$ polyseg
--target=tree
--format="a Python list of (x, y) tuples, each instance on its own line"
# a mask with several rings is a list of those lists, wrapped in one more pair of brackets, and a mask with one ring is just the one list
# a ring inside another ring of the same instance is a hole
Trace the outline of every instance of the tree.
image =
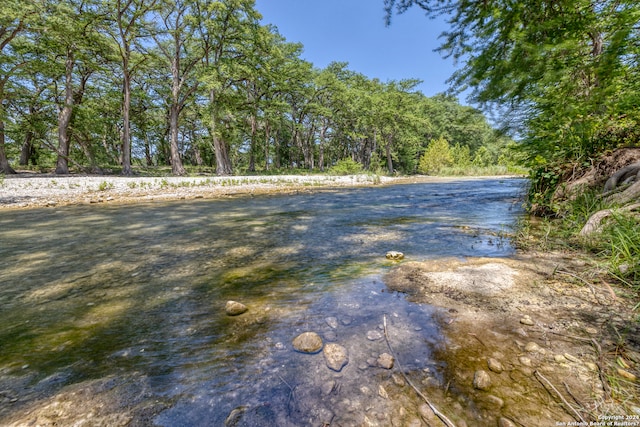
[(0, 9), (0, 173), (11, 174), (16, 172), (10, 165), (5, 151), (6, 137), (5, 129), (6, 111), (6, 104), (10, 84), (10, 80), (19, 69), (25, 66), (26, 62), (18, 58), (15, 51), (20, 48), (13, 45), (18, 40), (19, 36), (28, 30), (32, 20), (37, 16), (38, 3), (34, 2), (26, 3), (18, 0), (9, 0), (2, 2)]
[(430, 142), (426, 150), (421, 157), (419, 162), (418, 171), (424, 174), (437, 174), (444, 167), (449, 166), (454, 162), (454, 157), (450, 146), (447, 140), (443, 138), (439, 138)]
[(162, 0), (158, 13), (160, 26), (154, 36), (158, 49), (159, 55), (162, 59), (171, 76), (171, 84), (169, 104), (170, 150), (170, 159), (173, 175), (184, 175), (185, 171), (182, 161), (178, 143), (179, 133), (179, 121), (181, 113), (198, 88), (198, 81), (195, 75), (205, 53), (201, 41), (195, 40), (197, 36), (196, 27), (197, 18), (195, 15), (198, 9), (195, 0), (188, 0), (166, 1)]
[(254, 10), (254, 0), (241, 0), (213, 1), (203, 0), (197, 4), (198, 30), (204, 51), (203, 72), (200, 79), (208, 91), (210, 117), (209, 126), (216, 158), (216, 174), (221, 175), (229, 175), (233, 173), (229, 144), (225, 137), (225, 128), (233, 118), (231, 105), (235, 98), (234, 87), (240, 79), (237, 72), (244, 66), (248, 51), (253, 44), (255, 32), (259, 26), (260, 15)]
[(443, 34), (444, 40), (439, 51), (464, 61), (464, 66), (455, 73), (451, 80), (457, 88), (471, 87), (473, 100), (486, 106), (499, 105), (506, 112), (504, 124), (524, 136), (532, 157), (563, 160), (592, 154), (617, 145), (622, 141), (609, 141), (607, 148), (601, 145), (601, 136), (613, 118), (631, 114), (637, 118), (638, 105), (630, 101), (638, 92), (638, 53), (640, 9), (637, 2), (629, 0), (543, 0), (477, 2), (470, 0), (384, 0), (389, 20), (394, 11), (401, 13), (414, 5), (420, 7), (431, 17), (446, 17), (452, 27)]
[(149, 38), (151, 34), (150, 25), (146, 20), (147, 16), (156, 6), (158, 0), (106, 0), (103, 4), (103, 14), (113, 17), (110, 23), (105, 30), (115, 44), (118, 58), (120, 62), (122, 77), (122, 133), (121, 137), (122, 145), (122, 175), (132, 175), (131, 162), (131, 92), (132, 78), (140, 68), (145, 59), (139, 50), (141, 39)]

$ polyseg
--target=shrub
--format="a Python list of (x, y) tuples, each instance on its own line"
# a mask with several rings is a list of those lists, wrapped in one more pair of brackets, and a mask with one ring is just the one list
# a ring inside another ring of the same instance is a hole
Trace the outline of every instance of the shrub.
[(361, 173), (363, 171), (363, 167), (361, 164), (350, 158), (347, 158), (340, 160), (333, 166), (329, 170), (329, 174), (340, 175), (349, 175)]

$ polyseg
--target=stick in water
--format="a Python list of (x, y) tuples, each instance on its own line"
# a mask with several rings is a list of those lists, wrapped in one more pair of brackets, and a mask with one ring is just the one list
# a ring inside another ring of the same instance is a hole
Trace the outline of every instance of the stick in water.
[(405, 373), (396, 356), (392, 348), (388, 335), (387, 328), (386, 315), (383, 315), (383, 320), (384, 334), (387, 345), (391, 354), (396, 361), (397, 366), (405, 380), (414, 390), (427, 404), (436, 416), (448, 427), (456, 427), (454, 423), (450, 420), (434, 406), (422, 392), (413, 384)]

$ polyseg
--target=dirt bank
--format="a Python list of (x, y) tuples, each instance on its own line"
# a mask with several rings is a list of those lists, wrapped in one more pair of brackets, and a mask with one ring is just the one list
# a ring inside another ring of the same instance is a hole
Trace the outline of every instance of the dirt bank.
[[(423, 262), (407, 262), (393, 269), (386, 278), (387, 285), (394, 290), (408, 293), (412, 300), (442, 308), (442, 323), (447, 342), (437, 354), (447, 365), (445, 390), (434, 388), (429, 391), (445, 413), (452, 413), (470, 425), (491, 425), (554, 426), (558, 423), (599, 422), (610, 416), (620, 416), (640, 425), (640, 404), (638, 397), (640, 330), (626, 291), (587, 275), (590, 267), (572, 254), (550, 253), (530, 253), (510, 259), (457, 259)], [(449, 389), (463, 397), (454, 400), (446, 398)]]

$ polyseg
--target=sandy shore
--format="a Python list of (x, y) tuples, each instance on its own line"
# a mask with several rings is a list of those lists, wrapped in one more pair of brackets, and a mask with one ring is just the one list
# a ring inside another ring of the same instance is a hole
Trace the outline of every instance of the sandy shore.
[(352, 187), (417, 182), (441, 182), (464, 179), (476, 179), (478, 178), (404, 177), (389, 177), (369, 175), (330, 176), (324, 175), (242, 176), (221, 177), (213, 176), (191, 177), (137, 177), (82, 175), (71, 175), (61, 176), (46, 174), (21, 173), (0, 178), (0, 209), (12, 209), (80, 204), (111, 203), (137, 203), (158, 200), (169, 200), (214, 198), (246, 194), (256, 194), (298, 192), (337, 187)]

